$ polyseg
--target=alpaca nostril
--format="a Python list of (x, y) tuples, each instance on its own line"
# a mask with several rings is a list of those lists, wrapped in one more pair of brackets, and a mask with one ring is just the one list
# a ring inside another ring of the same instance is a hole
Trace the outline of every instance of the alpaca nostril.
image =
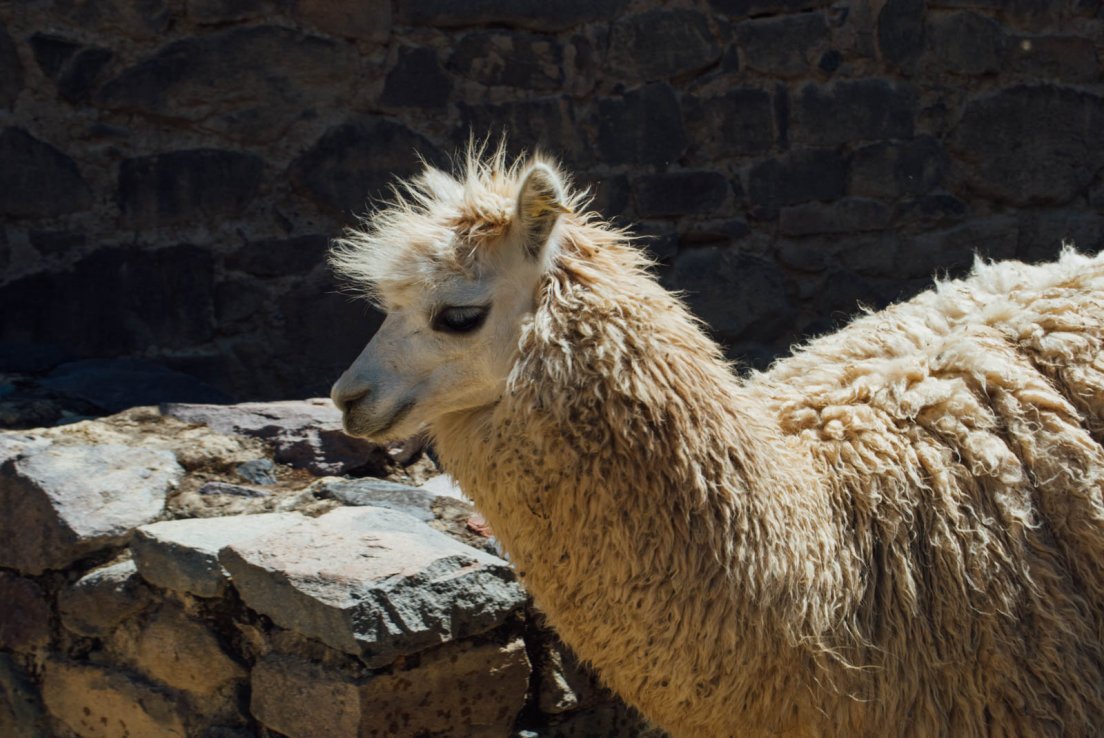
[(331, 398), (338, 410), (344, 413), (353, 405), (365, 397), (370, 393), (367, 389), (356, 393), (344, 394), (338, 394), (336, 391)]

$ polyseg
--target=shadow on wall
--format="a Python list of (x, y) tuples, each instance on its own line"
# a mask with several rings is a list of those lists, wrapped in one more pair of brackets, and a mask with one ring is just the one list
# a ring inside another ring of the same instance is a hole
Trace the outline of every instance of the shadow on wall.
[[(323, 263), (326, 244), (394, 180), (418, 169), (418, 155), (439, 165), (471, 135), (507, 133), (514, 149), (542, 147), (565, 160), (604, 214), (643, 233), (665, 284), (682, 290), (734, 356), (760, 367), (804, 336), (830, 330), (863, 304), (878, 307), (923, 288), (935, 272), (957, 274), (968, 268), (974, 253), (1034, 260), (1053, 256), (1064, 238), (1090, 250), (1103, 245), (1104, 87), (1101, 83), (1104, 19), (1098, 2), (888, 1), (880, 6), (819, 0), (700, 0), (675, 9), (653, 0), (439, 2), (371, 0), (346, 7), (312, 0), (34, 1), (0, 7), (0, 372), (23, 378), (0, 380), (0, 405), (30, 407), (57, 391), (44, 378), (60, 364), (78, 359), (141, 358), (196, 379), (196, 391), (241, 399), (322, 395), (379, 325), (380, 315), (340, 294)], [(134, 365), (123, 363), (116, 384), (136, 387)], [(69, 417), (91, 410), (74, 401)]]

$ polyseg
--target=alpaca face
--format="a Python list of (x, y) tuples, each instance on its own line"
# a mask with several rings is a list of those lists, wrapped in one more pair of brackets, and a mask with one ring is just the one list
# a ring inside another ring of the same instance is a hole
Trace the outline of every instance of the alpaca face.
[(501, 395), (516, 357), (518, 340), (523, 323), (533, 311), (540, 278), (549, 259), (556, 217), (564, 210), (561, 185), (553, 170), (538, 163), (522, 179), (506, 227), (496, 236), (484, 239), (475, 246), (465, 234), (471, 231), (444, 227), (445, 219), (418, 231), (435, 239), (397, 256), (406, 260), (391, 268), (411, 277), (387, 281), (382, 275), (377, 279), (376, 298), (388, 315), (377, 333), (332, 389), (331, 398), (343, 414), (346, 432), (380, 441), (408, 437), (443, 416), (493, 405)]

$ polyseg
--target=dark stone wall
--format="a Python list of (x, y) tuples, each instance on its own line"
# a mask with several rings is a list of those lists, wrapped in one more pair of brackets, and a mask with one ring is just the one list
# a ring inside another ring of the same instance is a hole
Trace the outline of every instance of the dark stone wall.
[(506, 132), (514, 149), (542, 147), (562, 158), (581, 184), (594, 187), (601, 211), (645, 234), (667, 284), (682, 290), (735, 356), (761, 365), (803, 336), (831, 329), (863, 304), (878, 307), (923, 288), (934, 272), (961, 274), (975, 254), (1043, 260), (1067, 238), (1085, 250), (1104, 247), (1104, 83), (1104, 14), (1099, 0), (705, 0), (662, 3), (657, 0), (358, 0), (0, 0), (0, 343), (60, 345), (57, 356), (144, 356), (197, 376), (240, 398), (321, 394), (372, 333), (380, 317), (338, 293), (322, 262), (325, 245), (393, 178), (415, 171), (415, 152), (438, 163), (470, 136)]

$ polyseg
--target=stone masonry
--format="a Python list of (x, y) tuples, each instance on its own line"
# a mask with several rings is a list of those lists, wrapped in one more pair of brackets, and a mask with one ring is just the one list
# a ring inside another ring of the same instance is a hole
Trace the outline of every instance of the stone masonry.
[(563, 2), (410, 0), (337, 3), (316, 0), (9, 0), (0, 3), (0, 350), (0, 356), (37, 356), (43, 373), (65, 358), (145, 356), (241, 399), (321, 395), (378, 325), (381, 316), (339, 294), (322, 262), (327, 240), (363, 213), (389, 182), (416, 169), (416, 153), (437, 164), (474, 135), (508, 133), (512, 149), (541, 147), (562, 158), (606, 215), (645, 234), (664, 283), (682, 290), (734, 356), (760, 366), (802, 337), (829, 330), (863, 304), (876, 307), (923, 288), (933, 273), (961, 273), (975, 256), (1045, 259), (1069, 239), (1085, 250), (1103, 246), (1104, 11), (1099, 0), (576, 0)]
[[(0, 432), (0, 736), (18, 738), (344, 738), (437, 736), (518, 738), (652, 735), (636, 714), (611, 696), (546, 627), (470, 504), (450, 494), (448, 481), (418, 447), (381, 448), (358, 440), (345, 447), (307, 444), (339, 416), (334, 407), (319, 401), (226, 406), (184, 405), (138, 408), (110, 417), (28, 432)], [(350, 461), (356, 449), (362, 458), (388, 458), (382, 477), (326, 476), (333, 464)], [(281, 462), (281, 449), (298, 438), (313, 456), (307, 464), (304, 452)], [(280, 432), (266, 432), (254, 421), (261, 416)]]

